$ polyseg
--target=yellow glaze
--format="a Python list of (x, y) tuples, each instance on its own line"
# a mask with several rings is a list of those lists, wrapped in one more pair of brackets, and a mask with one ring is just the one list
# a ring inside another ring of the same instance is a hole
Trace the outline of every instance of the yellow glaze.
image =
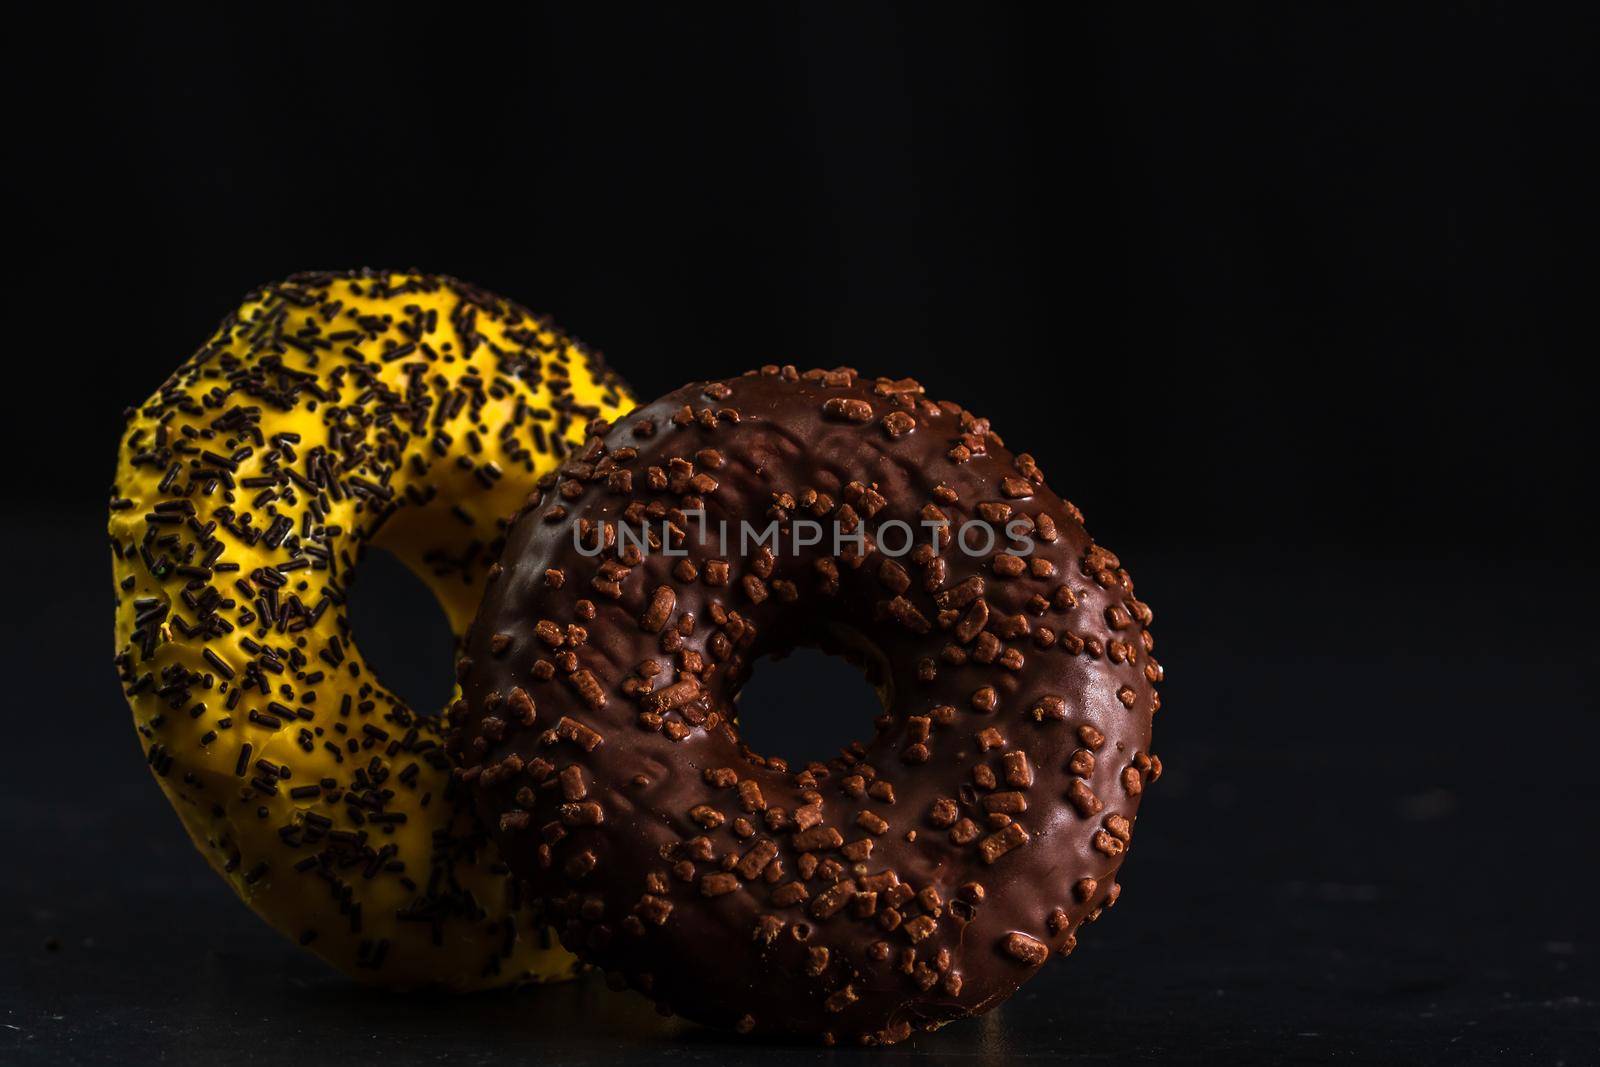
[(575, 963), (517, 903), (497, 854), (451, 784), (439, 716), (417, 716), (381, 687), (352, 641), (344, 605), (352, 570), (369, 542), (393, 552), (435, 592), (459, 638), (470, 621), (506, 521), (596, 417), (615, 418), (633, 405), (625, 389), (594, 354), (517, 305), (452, 279), (411, 273), (301, 274), (254, 292), (131, 418), (121, 441), (109, 528), (115, 557), (117, 666), (149, 764), (197, 846), (246, 903), (279, 930), (355, 977), (397, 987), (439, 986), (460, 990), (568, 976)]

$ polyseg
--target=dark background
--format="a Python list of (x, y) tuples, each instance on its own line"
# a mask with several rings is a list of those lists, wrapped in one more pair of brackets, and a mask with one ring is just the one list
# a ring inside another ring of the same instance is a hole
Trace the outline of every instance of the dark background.
[[(5, 377), (8, 745), (0, 1049), (27, 1060), (545, 1056), (548, 1060), (813, 1058), (813, 1050), (751, 1046), (670, 1022), (596, 984), (440, 1003), (359, 991), (279, 942), (204, 871), (145, 771), (111, 671), (104, 505), (123, 408), (145, 397), (250, 287), (300, 269), (406, 265), (462, 276), (546, 312), (605, 353), (642, 397), (771, 361), (907, 374), (984, 415), (1040, 465), (1137, 576), (1169, 675), (1156, 737), (1170, 772), (1148, 799), (1119, 908), (1002, 1010), (909, 1046), (938, 1056), (1036, 1058), (1596, 1062), (1600, 1041), (1600, 953), (1591, 903), (1600, 812), (1596, 789), (1594, 427), (1586, 370), (1596, 351), (1595, 16), (1582, 7), (1466, 4), (1093, 9), (569, 5), (490, 12), (449, 4), (423, 18), (328, 6), (30, 12), (8, 41), (14, 286)], [(806, 757), (865, 731), (867, 692), (842, 666), (804, 659), (758, 673), (743, 703), (761, 747)], [(449, 649), (436, 613), (391, 569), (373, 569), (358, 596), (364, 647), (421, 704), (447, 686)]]

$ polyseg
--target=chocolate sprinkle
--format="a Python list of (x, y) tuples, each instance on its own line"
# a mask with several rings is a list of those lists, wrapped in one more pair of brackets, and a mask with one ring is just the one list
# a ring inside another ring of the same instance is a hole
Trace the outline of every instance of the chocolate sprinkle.
[[(111, 495), (110, 532), (117, 580), (117, 668), (151, 767), (188, 829), (240, 895), (274, 924), (347, 973), (390, 985), (471, 988), (570, 974), (572, 959), (531, 934), (538, 925), (454, 780), (441, 718), (418, 715), (376, 681), (349, 634), (348, 587), (365, 545), (386, 546), (434, 588), (457, 621), (470, 611), (500, 548), (504, 520), (579, 441), (593, 420), (623, 412), (631, 402), (597, 355), (514, 303), (444, 276), (364, 271), (299, 275), (255, 291), (128, 420)], [(600, 826), (598, 804), (574, 812), (576, 825)]]

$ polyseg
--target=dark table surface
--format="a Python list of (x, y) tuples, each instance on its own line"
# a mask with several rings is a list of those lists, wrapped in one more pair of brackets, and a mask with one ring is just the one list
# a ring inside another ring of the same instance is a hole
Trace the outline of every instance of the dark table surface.
[[(391, 995), (354, 986), (279, 938), (238, 904), (192, 849), (145, 768), (110, 666), (110, 588), (96, 521), (16, 517), (5, 532), (5, 559), (46, 545), (59, 564), (11, 571), (5, 646), (12, 693), (5, 774), (0, 776), (7, 873), (0, 880), (0, 1062), (489, 1062), (726, 1062), (933, 1057), (986, 1060), (1483, 1062), (1600, 1063), (1600, 965), (1592, 892), (1600, 814), (1594, 759), (1600, 734), (1592, 672), (1598, 573), (1516, 560), (1381, 561), (1304, 551), (1209, 554), (1126, 550), (1143, 596), (1156, 607), (1158, 647), (1170, 676), (1155, 737), (1169, 772), (1147, 798), (1118, 906), (1010, 1001), (991, 1014), (880, 1052), (753, 1043), (657, 1016), (648, 1003), (589, 978), (557, 987), (456, 998)], [(772, 749), (803, 743), (794, 725), (807, 695), (859, 684), (812, 668), (806, 681), (774, 667), (757, 674), (742, 706)], [(437, 622), (419, 618), (418, 631), (437, 644)]]

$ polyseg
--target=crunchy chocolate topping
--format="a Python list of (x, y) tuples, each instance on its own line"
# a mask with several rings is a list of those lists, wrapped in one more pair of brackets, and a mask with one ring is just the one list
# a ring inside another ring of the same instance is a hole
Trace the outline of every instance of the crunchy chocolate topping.
[[(491, 826), (517, 812), (561, 832), (541, 839), (502, 829), (504, 854), (570, 948), (680, 1015), (729, 1028), (885, 1044), (996, 1004), (1049, 957), (1071, 951), (1079, 925), (1110, 902), (1142, 793), (1159, 771), (1148, 747), (1160, 668), (1149, 654), (1148, 613), (1119, 559), (1088, 539), (1076, 509), (1053, 493), (1031, 457), (1010, 453), (983, 418), (925, 398), (916, 382), (774, 367), (719, 383), (695, 383), (633, 413), (585, 445), (509, 530), (502, 566), (468, 638), (459, 748)], [(835, 760), (798, 768), (741, 744), (730, 701), (759, 658), (805, 643), (858, 658), (887, 699), (871, 740), (849, 744)], [(539, 755), (566, 773), (576, 767), (605, 821), (562, 820), (563, 793), (539, 788), (529, 769)], [(495, 696), (522, 687), (539, 709), (539, 725), (505, 726)], [(606, 743), (550, 744), (548, 722), (580, 724)], [(740, 542), (739, 523), (778, 529), (779, 541)], [(792, 537), (800, 519), (823, 523), (821, 544)], [(906, 539), (891, 521), (919, 532), (914, 551), (889, 551)], [(539, 666), (554, 650), (570, 658), (553, 673)], [(831, 525), (862, 539), (833, 544)], [(513, 638), (497, 657), (494, 634)]]

